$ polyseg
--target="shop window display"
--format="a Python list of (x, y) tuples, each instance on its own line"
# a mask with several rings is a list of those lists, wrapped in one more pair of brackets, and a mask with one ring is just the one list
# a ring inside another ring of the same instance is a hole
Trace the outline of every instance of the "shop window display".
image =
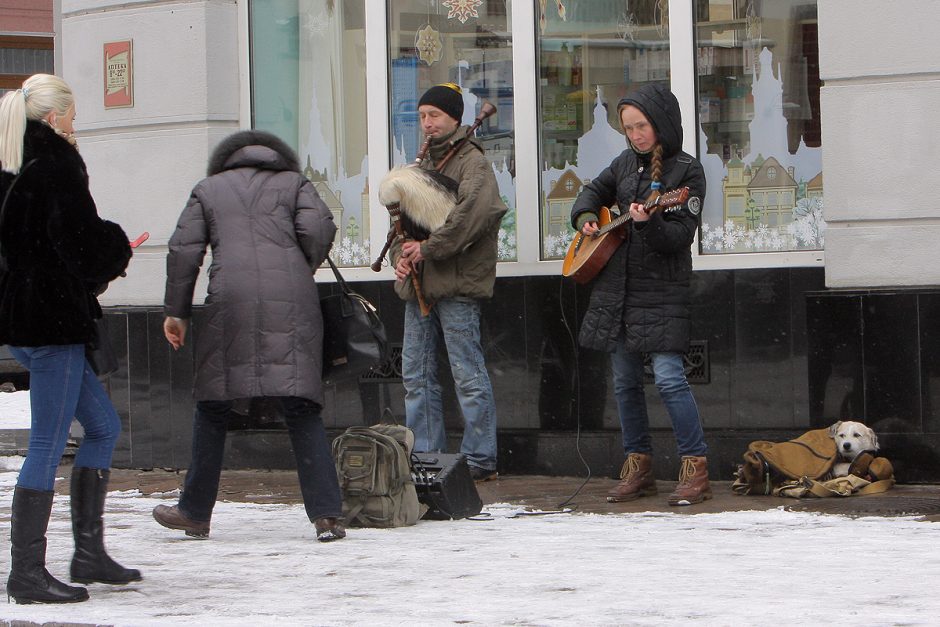
[(250, 5), (252, 74), (252, 101), (253, 127), (275, 133), (297, 151), (302, 168), (332, 212), (338, 229), (331, 256), (339, 266), (366, 266), (370, 264), (368, 180), (366, 52), (364, 0), (347, 0), (340, 3), (329, 0), (299, 0), (292, 2), (277, 0), (253, 0)]
[(461, 86), (464, 102), (463, 124), (472, 124), (484, 99), (497, 107), (496, 113), (485, 120), (477, 133), (496, 176), (501, 196), (509, 209), (503, 220), (499, 238), (499, 259), (505, 262), (517, 258), (514, 159), (515, 150), (511, 29), (508, 0), (393, 0), (388, 3), (389, 11), (390, 105), (391, 159), (394, 166), (412, 162), (423, 140), (418, 120), (417, 101), (426, 90), (436, 84), (451, 82)]
[(540, 2), (537, 10), (538, 28), (541, 171), (541, 242), (543, 259), (563, 258), (575, 233), (570, 226), (570, 209), (581, 188), (604, 169), (627, 145), (617, 117), (616, 104), (627, 93), (648, 82), (670, 83), (668, 4), (665, 0), (646, 0), (638, 2), (572, 2), (568, 0), (556, 0), (551, 2)]
[(700, 0), (696, 2), (697, 60), (699, 115), (699, 149), (709, 186), (703, 211), (700, 244), (702, 254), (823, 249), (824, 239), (819, 93), (818, 49), (815, 0), (781, 0), (770, 3), (757, 0)]

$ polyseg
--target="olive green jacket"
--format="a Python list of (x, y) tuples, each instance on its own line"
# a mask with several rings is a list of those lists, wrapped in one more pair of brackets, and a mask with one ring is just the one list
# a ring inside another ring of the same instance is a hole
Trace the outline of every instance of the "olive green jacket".
[[(420, 247), (425, 260), (419, 266), (418, 276), (425, 299), (430, 304), (440, 299), (459, 296), (480, 299), (492, 298), (496, 272), (498, 233), (502, 217), (508, 211), (499, 194), (496, 178), (480, 144), (474, 138), (468, 138), (444, 167), (443, 174), (455, 180), (459, 186), (455, 205), (442, 225), (433, 231)], [(422, 168), (433, 170), (455, 143), (466, 137), (469, 127), (463, 126), (443, 142), (431, 146), (428, 158), (421, 164)], [(403, 300), (415, 300), (415, 294), (412, 281), (408, 279), (395, 284), (396, 291)], [(392, 263), (397, 264), (401, 248), (399, 241), (392, 249)]]

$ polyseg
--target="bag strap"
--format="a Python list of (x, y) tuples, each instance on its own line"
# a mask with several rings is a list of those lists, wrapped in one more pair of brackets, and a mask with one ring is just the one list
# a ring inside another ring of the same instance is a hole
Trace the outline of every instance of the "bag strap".
[(36, 162), (39, 158), (33, 158), (22, 167), (12, 181), (6, 192), (2, 205), (0, 205), (0, 231), (5, 220), (5, 216), (7, 205), (13, 189), (27, 169)]
[(328, 255), (326, 259), (332, 271), (340, 288), (344, 293), (348, 295), (351, 291), (347, 284), (345, 280), (340, 273), (338, 268)]
[(867, 495), (885, 492), (893, 486), (895, 482), (893, 478), (891, 479), (878, 480), (872, 483), (859, 489), (857, 493), (859, 495)]

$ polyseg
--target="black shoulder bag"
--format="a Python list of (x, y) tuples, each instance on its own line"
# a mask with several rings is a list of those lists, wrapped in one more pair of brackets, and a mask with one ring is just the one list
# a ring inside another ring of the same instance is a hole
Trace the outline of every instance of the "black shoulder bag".
[(385, 329), (375, 307), (364, 297), (352, 291), (331, 259), (326, 258), (336, 278), (337, 292), (321, 297), (320, 302), (323, 319), (324, 336), (323, 347), (323, 378), (334, 382), (362, 375), (386, 360), (388, 348)]

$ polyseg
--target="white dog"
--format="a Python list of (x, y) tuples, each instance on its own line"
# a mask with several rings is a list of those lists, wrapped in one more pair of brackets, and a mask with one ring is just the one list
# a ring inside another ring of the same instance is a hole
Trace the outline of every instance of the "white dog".
[(853, 421), (840, 421), (833, 424), (829, 429), (829, 434), (835, 441), (841, 461), (835, 464), (832, 471), (833, 477), (842, 477), (847, 475), (852, 462), (861, 453), (867, 451), (877, 451), (879, 447), (877, 437), (873, 430), (862, 423)]

